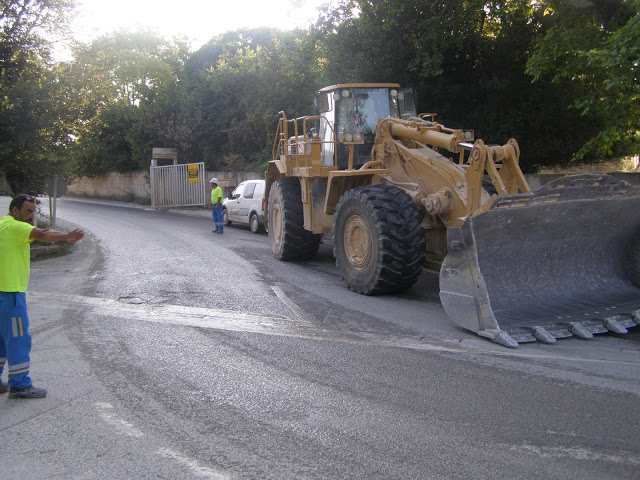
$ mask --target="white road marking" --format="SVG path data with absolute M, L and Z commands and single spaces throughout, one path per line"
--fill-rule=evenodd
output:
M 91 312 L 122 318 L 135 319 L 152 322 L 236 331 L 243 331 L 268 332 L 280 327 L 289 326 L 293 323 L 286 317 L 261 315 L 217 309 L 212 309 L 162 304 L 126 303 L 115 300 L 58 293 L 29 292 L 29 299 L 39 300 L 49 302 L 74 304 L 85 307 L 91 307 Z
M 173 460 L 185 466 L 195 474 L 200 477 L 216 480 L 227 480 L 233 478 L 224 473 L 221 473 L 215 470 L 201 465 L 195 460 L 172 450 L 167 448 L 164 448 L 155 453 L 159 456 Z
M 438 344 L 419 336 L 385 334 L 369 332 L 325 330 L 318 327 L 303 325 L 300 320 L 279 316 L 262 315 L 224 310 L 161 304 L 128 304 L 116 300 L 57 293 L 30 291 L 28 295 L 30 299 L 54 303 L 63 303 L 92 308 L 90 312 L 119 318 L 134 319 L 150 322 L 197 327 L 239 332 L 248 332 L 320 340 L 326 340 L 410 349 L 424 351 L 482 355 L 502 357 L 559 360 L 640 366 L 640 361 L 628 360 L 613 360 L 598 358 L 560 356 L 551 354 L 523 352 L 500 347 L 500 350 L 458 347 Z
M 640 457 L 633 455 L 629 452 L 621 452 L 617 454 L 602 453 L 594 450 L 583 447 L 570 448 L 556 447 L 547 447 L 523 444 L 523 445 L 510 446 L 512 450 L 521 450 L 527 453 L 534 454 L 544 458 L 568 458 L 572 459 L 599 462 L 606 462 L 619 464 L 640 466 Z
M 230 476 L 210 468 L 200 465 L 198 461 L 176 452 L 168 448 L 162 448 L 156 453 L 160 456 L 177 462 L 185 466 L 195 474 L 200 477 L 216 480 L 230 480 Z M 116 415 L 114 408 L 110 403 L 102 402 L 96 402 L 96 408 L 100 417 L 109 425 L 113 427 L 117 434 L 138 438 L 143 437 L 145 434 L 130 423 Z
M 313 320 L 309 318 L 300 307 L 291 300 L 280 288 L 276 286 L 271 286 L 272 289 L 283 303 L 288 306 L 295 316 L 300 323 L 306 326 L 314 326 Z
M 138 438 L 144 435 L 142 432 L 130 423 L 118 417 L 113 411 L 113 407 L 110 403 L 97 402 L 96 407 L 101 418 L 108 424 L 115 428 L 116 432 L 119 434 Z

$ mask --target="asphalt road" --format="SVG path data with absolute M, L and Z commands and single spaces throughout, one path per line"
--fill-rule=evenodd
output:
M 90 234 L 66 256 L 34 262 L 28 296 L 33 339 L 32 374 L 35 384 L 49 389 L 47 399 L 26 401 L 0 398 L 0 477 L 4 479 L 198 479 L 640 479 L 639 394 L 640 332 L 599 336 L 590 341 L 572 339 L 553 345 L 531 344 L 509 350 L 460 329 L 448 321 L 438 301 L 436 276 L 426 271 L 416 286 L 401 296 L 365 297 L 346 290 L 334 270 L 330 239 L 326 239 L 316 260 L 302 264 L 278 262 L 269 255 L 267 235 L 253 235 L 246 227 L 226 228 L 224 236 L 213 236 L 208 212 L 163 212 L 111 202 L 64 200 L 58 205 L 63 227 L 78 224 Z

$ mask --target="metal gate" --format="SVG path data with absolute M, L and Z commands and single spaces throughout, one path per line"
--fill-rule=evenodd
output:
M 203 206 L 207 205 L 204 163 L 199 163 L 195 164 L 184 164 L 164 166 L 154 166 L 150 167 L 151 197 L 153 207 Z

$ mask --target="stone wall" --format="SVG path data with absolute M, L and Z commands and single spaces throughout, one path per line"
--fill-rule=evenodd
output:
M 75 179 L 68 187 L 66 195 L 128 201 L 137 201 L 143 203 L 150 203 L 151 196 L 148 171 L 140 171 L 119 174 L 114 172 L 95 178 L 81 177 Z M 221 186 L 231 188 L 246 180 L 264 178 L 264 176 L 254 172 L 220 172 L 206 171 L 205 176 L 208 188 L 210 187 L 208 181 L 214 177 L 218 178 Z
M 67 195 L 141 202 L 150 204 L 149 172 L 142 171 L 123 174 L 111 173 L 99 178 L 91 179 L 84 177 L 76 179 L 68 188 Z M 221 186 L 225 188 L 225 195 L 229 190 L 245 180 L 264 178 L 261 174 L 254 172 L 219 172 L 207 171 L 204 176 L 207 182 L 214 177 L 218 178 Z M 533 191 L 541 186 L 553 180 L 565 176 L 561 174 L 545 174 L 533 175 L 524 175 Z M 614 172 L 610 174 L 635 185 L 640 185 L 640 173 Z M 206 187 L 210 190 L 209 183 Z M 2 178 L 0 176 L 0 187 Z
M 135 199 L 143 199 L 150 198 L 149 181 L 149 172 L 141 171 L 140 172 L 118 173 L 112 172 L 100 177 L 94 178 L 82 177 L 74 179 L 72 183 L 68 186 L 66 195 L 131 201 Z

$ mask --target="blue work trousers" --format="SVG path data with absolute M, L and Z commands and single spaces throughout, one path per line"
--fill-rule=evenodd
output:
M 32 382 L 29 373 L 32 340 L 29 331 L 29 321 L 27 311 L 26 296 L 25 292 L 0 292 L 0 375 L 8 362 L 8 383 L 10 387 L 22 389 L 31 386 Z
M 212 205 L 212 211 L 213 221 L 215 225 L 215 231 L 223 231 L 223 211 L 222 204 L 218 204 L 220 205 Z

